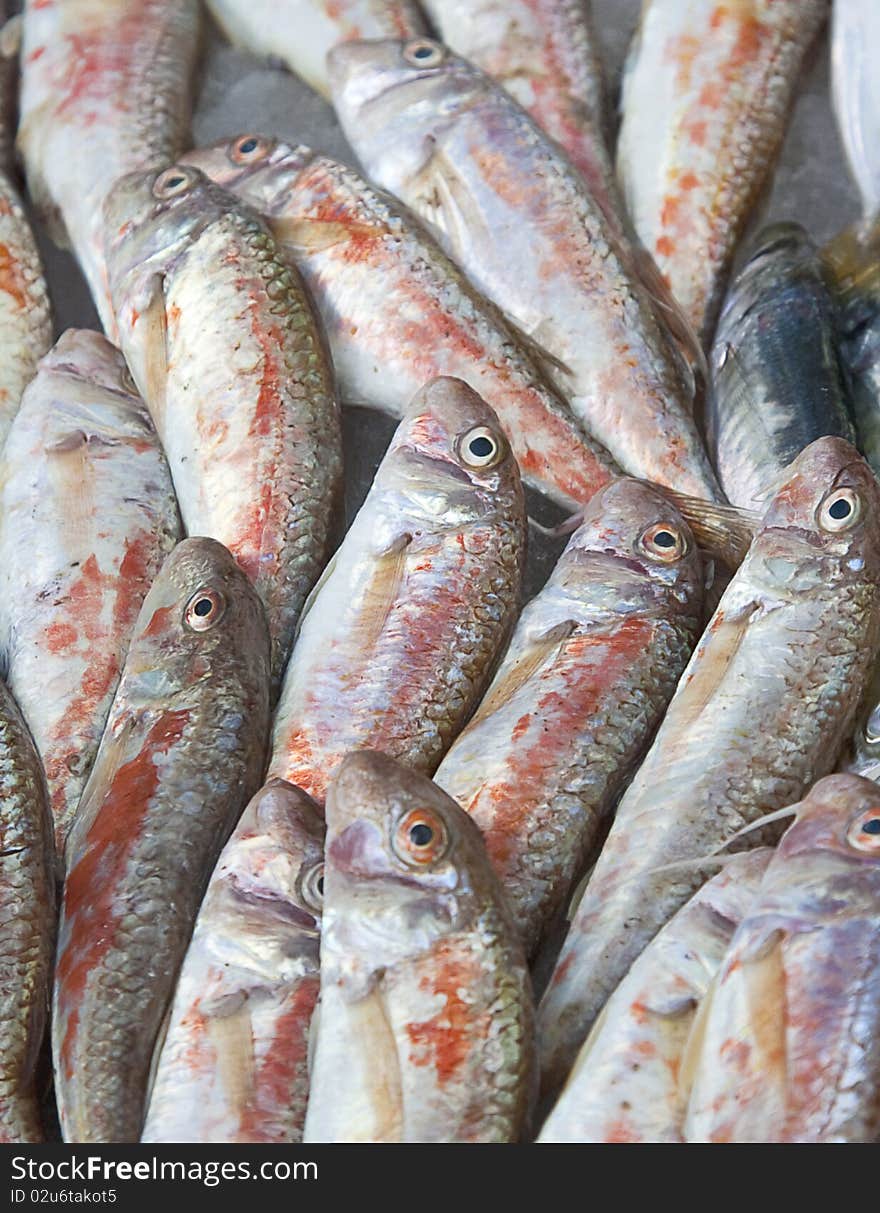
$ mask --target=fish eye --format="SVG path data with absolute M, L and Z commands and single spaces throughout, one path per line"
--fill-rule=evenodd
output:
M 320 916 L 323 909 L 325 865 L 323 861 L 313 865 L 300 880 L 300 892 L 302 899 L 311 911 Z
M 639 538 L 638 545 L 644 553 L 653 559 L 666 563 L 672 563 L 680 559 L 687 550 L 687 541 L 678 528 L 671 524 L 665 523 L 657 523 L 648 528 Z
M 507 448 L 505 440 L 493 430 L 485 426 L 478 426 L 468 431 L 459 438 L 457 445 L 459 458 L 466 466 L 477 469 L 483 469 L 495 466 L 506 456 Z
M 209 587 L 199 589 L 189 600 L 184 610 L 184 622 L 192 630 L 198 632 L 208 631 L 216 625 L 225 613 L 226 601 L 222 593 Z
M 448 835 L 445 823 L 436 811 L 426 808 L 411 810 L 402 817 L 396 826 L 392 841 L 395 854 L 408 866 L 423 867 L 437 862 L 448 850 Z
M 821 502 L 817 512 L 817 521 L 821 529 L 830 533 L 840 533 L 849 530 L 858 520 L 860 513 L 860 498 L 850 487 L 833 490 Z
M 874 808 L 859 814 L 850 825 L 847 832 L 847 841 L 855 848 L 864 852 L 880 854 L 880 808 Z
M 446 52 L 443 46 L 429 39 L 419 39 L 409 43 L 404 47 L 403 54 L 405 60 L 412 65 L 418 67 L 431 67 L 439 65 L 445 58 Z
M 177 166 L 162 171 L 156 179 L 153 186 L 153 193 L 155 197 L 161 200 L 172 198 L 185 192 L 196 184 L 198 179 L 194 173 L 187 169 Z
M 264 158 L 271 151 L 271 145 L 269 140 L 259 136 L 248 134 L 240 137 L 232 143 L 229 149 L 229 157 L 235 164 L 248 164 L 256 162 Z

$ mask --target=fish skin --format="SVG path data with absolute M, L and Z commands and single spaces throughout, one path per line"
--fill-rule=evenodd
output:
M 288 779 L 322 803 L 334 768 L 351 749 L 377 749 L 429 775 L 478 701 L 512 628 L 518 607 L 526 539 L 524 504 L 518 470 L 491 409 L 460 380 L 438 378 L 418 393 L 397 429 L 367 497 L 303 613 L 294 659 L 285 678 L 274 722 L 269 775 Z M 482 469 L 468 468 L 457 447 L 475 427 L 494 435 L 497 462 Z
M 165 558 L 182 534 L 169 470 L 144 403 L 134 391 L 121 354 L 100 334 L 85 330 L 68 330 L 40 363 L 11 428 L 0 464 L 0 608 L 7 679 L 30 729 L 45 768 L 54 825 L 57 858 L 62 861 L 66 837 L 98 747 L 140 607 Z
M 753 206 L 773 168 L 783 139 L 789 110 L 803 59 L 828 14 L 828 0 L 738 0 L 718 5 L 701 0 L 646 0 L 624 71 L 621 108 L 623 115 L 617 150 L 617 170 L 628 209 L 643 246 L 653 255 L 675 298 L 706 345 L 710 341 L 733 254 Z
M 337 771 L 328 796 L 325 901 L 321 947 L 322 990 L 316 1019 L 311 1091 L 304 1135 L 305 1142 L 507 1142 L 520 1140 L 526 1131 L 533 1088 L 533 1014 L 528 970 L 510 916 L 475 823 L 427 778 L 399 766 L 386 756 L 366 751 L 349 755 Z M 436 853 L 429 859 L 413 859 L 393 835 L 408 830 L 407 819 L 433 830 Z
M 602 1006 L 640 951 L 701 883 L 698 873 L 648 874 L 661 865 L 700 857 L 764 813 L 791 804 L 817 779 L 832 770 L 853 723 L 880 641 L 880 488 L 864 460 L 841 438 L 822 438 L 801 453 L 772 500 L 748 555 L 731 581 L 684 674 L 652 746 L 618 808 L 615 822 L 592 874 L 539 1011 L 539 1044 L 546 1092 L 555 1095 Z M 851 491 L 857 501 L 849 530 L 833 532 L 819 526 L 820 503 Z
M 0 682 L 0 852 L 3 866 L 0 881 L 0 1100 L 0 1143 L 14 1144 L 35 1143 L 44 1141 L 35 1074 L 48 1017 L 55 927 L 55 889 L 53 871 L 52 833 L 45 784 L 39 758 L 20 712 L 5 685 Z
M 5 172 L 0 171 L 0 323 L 4 336 L 4 355 L 0 369 L 0 448 L 18 410 L 23 392 L 33 376 L 40 359 L 52 344 L 52 321 L 50 301 L 37 246 L 15 186 Z
M 129 172 L 167 164 L 189 143 L 192 91 L 200 38 L 200 6 L 197 0 L 26 0 L 24 8 L 20 118 L 17 145 L 25 166 L 29 194 L 57 244 L 72 248 L 84 273 L 105 330 L 113 340 L 116 336 L 103 252 L 102 203 L 111 184 Z
M 342 399 L 401 417 L 419 387 L 441 374 L 462 378 L 492 406 L 505 429 L 526 481 L 567 509 L 576 509 L 612 478 L 617 469 L 607 451 L 585 433 L 528 348 L 493 305 L 484 300 L 419 223 L 393 197 L 375 189 L 345 165 L 313 151 L 258 136 L 246 136 L 185 154 L 181 161 L 194 165 L 263 215 L 298 268 L 320 312 L 332 354 Z M 257 139 L 256 149 L 246 157 L 238 149 Z
M 851 394 L 838 338 L 836 309 L 816 246 L 802 227 L 791 222 L 767 226 L 754 241 L 750 259 L 732 282 L 719 321 L 711 357 L 713 380 L 708 419 L 709 447 L 725 493 L 732 504 L 753 509 L 765 501 L 787 467 L 803 448 L 819 437 L 833 434 L 855 444 Z
M 224 548 L 208 538 L 184 539 L 169 556 L 143 604 L 102 741 L 69 838 L 53 1002 L 53 1055 L 57 1099 L 66 1142 L 133 1142 L 140 1136 L 151 1056 L 211 871 L 229 832 L 262 778 L 269 714 L 269 645 L 263 608 L 244 575 Z M 186 605 L 210 591 L 221 596 L 212 627 L 194 631 L 184 620 Z
M 605 136 L 608 128 L 604 79 L 590 0 L 425 0 L 424 8 L 445 44 L 503 85 L 536 123 L 562 147 L 589 185 L 590 190 L 612 224 L 620 228 L 623 209 Z
M 874 218 L 880 209 L 880 155 L 877 150 L 880 139 L 880 92 L 875 65 L 880 55 L 880 9 L 861 0 L 834 0 L 831 21 L 831 96 L 838 127 L 852 175 L 860 195 L 863 218 L 868 221 Z
M 689 528 L 673 505 L 658 491 L 641 482 L 621 478 L 595 497 L 542 591 L 525 607 L 503 660 L 477 712 L 439 766 L 434 780 L 475 818 L 529 955 L 534 954 L 546 929 L 552 925 L 595 846 L 598 833 L 643 754 L 684 669 L 702 627 L 703 564 Z M 681 543 L 677 560 L 655 559 L 640 546 L 640 537 L 655 526 L 668 526 Z
M 837 304 L 842 353 L 850 375 L 853 407 L 859 447 L 876 473 L 880 476 L 880 219 L 871 223 L 854 225 L 844 230 L 823 249 L 823 260 L 829 272 Z
M 835 775 L 820 781 L 797 807 L 797 817 L 780 842 L 763 877 L 758 896 L 738 928 L 710 992 L 685 1127 L 687 1142 L 875 1142 L 880 1134 L 880 933 L 876 927 L 880 897 L 880 834 L 863 834 L 859 846 L 854 840 L 865 823 L 880 821 L 880 791 L 875 784 L 852 775 Z
M 281 1143 L 301 1141 L 308 1092 L 307 1052 L 310 1020 L 319 991 L 320 904 L 314 890 L 323 868 L 324 826 L 320 810 L 305 793 L 282 781 L 270 781 L 253 797 L 222 852 L 207 889 L 181 971 L 165 1035 L 160 1044 L 142 1142 Z
M 640 252 L 618 238 L 572 163 L 500 86 L 437 43 L 384 40 L 339 45 L 327 56 L 335 105 L 344 131 L 370 177 L 412 207 L 479 290 L 501 307 L 519 329 L 546 352 L 546 368 L 586 429 L 603 444 L 624 471 L 702 498 L 720 499 L 720 490 L 693 420 L 695 383 L 692 369 L 661 317 L 663 306 L 644 284 Z M 414 67 L 405 57 L 428 45 L 435 48 L 436 67 Z
M 147 403 L 167 455 L 186 532 L 207 535 L 225 544 L 251 579 L 266 606 L 272 644 L 273 689 L 279 685 L 302 605 L 328 558 L 340 504 L 342 473 L 341 425 L 330 362 L 317 316 L 302 282 L 260 219 L 246 206 L 191 167 L 174 167 L 161 174 L 134 174 L 118 182 L 106 204 L 108 262 L 122 348 L 134 378 Z M 185 180 L 176 195 L 159 199 L 163 181 Z
M 768 847 L 737 854 L 678 911 L 641 954 L 609 1000 L 606 1007 L 580 1051 L 570 1078 L 537 1138 L 538 1143 L 611 1142 L 641 1143 L 648 1142 L 681 1143 L 688 1095 L 682 1074 L 695 1017 L 725 956 L 733 934 L 753 904 L 773 850 Z
M 316 91 L 329 100 L 330 92 L 325 61 L 327 52 L 337 43 L 346 40 L 390 37 L 411 38 L 427 32 L 425 21 L 418 4 L 409 0 L 258 0 L 206 0 L 212 16 L 230 41 L 254 54 L 280 59 Z

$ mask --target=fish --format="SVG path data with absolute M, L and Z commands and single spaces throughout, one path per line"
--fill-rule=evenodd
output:
M 45 768 L 58 858 L 62 862 L 66 838 L 100 741 L 140 607 L 163 562 L 182 534 L 168 467 L 144 403 L 134 389 L 121 354 L 98 332 L 68 329 L 40 363 L 8 435 L 0 464 L 0 628 L 8 683 L 26 719 Z
M 64 1141 L 82 1143 L 137 1142 L 141 1132 L 152 1056 L 209 877 L 224 842 L 262 778 L 269 724 L 269 642 L 264 611 L 251 585 L 226 549 L 207 537 L 184 539 L 169 555 L 143 603 L 95 762 L 69 835 L 53 995 L 52 1046 L 56 1093 Z
M 73 251 L 86 278 L 102 324 L 112 340 L 116 335 L 103 250 L 102 203 L 112 184 L 127 173 L 167 164 L 191 142 L 189 131 L 200 34 L 199 0 L 24 0 L 21 97 L 17 147 L 23 159 L 30 197 L 56 243 Z
M 763 875 L 773 854 L 771 847 L 761 847 L 731 856 L 723 869 L 692 896 L 643 951 L 607 1003 L 579 1053 L 568 1082 L 537 1137 L 538 1143 L 682 1143 L 688 1093 L 682 1080 L 695 1020 L 735 933 L 757 899 Z
M 613 478 L 617 468 L 607 451 L 584 431 L 564 399 L 556 392 L 528 344 L 508 326 L 500 312 L 479 294 L 418 222 L 393 197 L 374 188 L 347 166 L 303 146 L 294 147 L 254 133 L 187 153 L 182 162 L 192 164 L 261 213 L 301 274 L 318 308 L 327 335 L 342 400 L 380 410 L 400 419 L 417 390 L 432 379 L 445 374 L 463 379 L 488 402 L 498 415 L 526 482 L 567 510 L 576 510 Z
M 595 496 L 543 589 L 525 608 L 497 673 L 477 711 L 438 767 L 434 781 L 475 818 L 529 956 L 535 953 L 547 929 L 557 920 L 573 885 L 589 861 L 601 829 L 649 743 L 701 631 L 704 578 L 702 560 L 693 535 L 680 513 L 659 490 L 635 480 L 619 479 Z
M 708 3 L 704 0 L 645 0 L 624 69 L 621 101 L 622 119 L 617 149 L 617 172 L 632 221 L 644 247 L 652 255 L 686 317 L 706 345 L 710 342 L 733 254 L 756 201 L 772 173 L 782 142 L 802 63 L 828 13 L 828 0 L 729 0 L 725 3 Z
M 608 120 L 605 84 L 590 0 L 425 0 L 424 8 L 444 43 L 504 86 L 541 129 L 559 144 L 580 172 L 611 223 L 621 227 L 623 209 L 606 140 Z
M 697 390 L 693 368 L 665 323 L 667 314 L 644 284 L 637 252 L 615 234 L 581 176 L 558 146 L 546 137 L 503 88 L 437 42 L 420 38 L 407 43 L 391 40 L 344 43 L 327 56 L 334 101 L 343 130 L 369 176 L 415 211 L 471 280 L 542 351 L 545 368 L 585 428 L 604 445 L 623 471 L 711 501 L 722 497 L 692 414 Z
M 725 494 L 732 504 L 754 509 L 766 500 L 794 458 L 813 440 L 831 434 L 856 443 L 850 387 L 839 339 L 836 307 L 817 247 L 800 224 L 778 223 L 764 229 L 753 244 L 749 259 L 731 284 L 719 321 L 711 357 L 713 380 L 708 419 L 709 447 Z
M 365 751 L 348 755 L 335 773 L 328 796 L 324 907 L 321 946 L 321 996 L 314 1027 L 315 1039 L 304 1142 L 507 1142 L 520 1140 L 527 1131 L 533 1088 L 533 1012 L 528 972 L 513 924 L 474 821 L 429 780 L 379 753 Z
M 619 805 L 611 831 L 589 881 L 539 1009 L 539 1049 L 546 1095 L 558 1091 L 602 1006 L 643 948 L 701 883 L 700 872 L 679 869 L 673 877 L 655 869 L 702 856 L 763 814 L 794 803 L 815 780 L 830 772 L 849 736 L 880 645 L 880 487 L 867 464 L 846 440 L 826 436 L 814 442 L 797 457 L 769 505 L 748 555 L 730 582 L 683 675 L 650 750 Z
M 427 32 L 425 21 L 418 4 L 411 0 L 280 0 L 206 0 L 211 14 L 229 41 L 255 54 L 280 60 L 322 96 L 329 99 L 329 87 L 325 62 L 327 53 L 335 43 L 347 40 L 389 37 L 410 38 Z
M 141 1142 L 281 1143 L 301 1141 L 308 1091 L 307 1058 L 310 1020 L 319 991 L 319 953 L 324 861 L 324 825 L 320 810 L 302 791 L 282 781 L 272 781 L 260 789 L 248 805 L 220 856 L 200 908 L 157 1057 Z
M 340 505 L 342 473 L 341 424 L 329 356 L 314 308 L 300 279 L 258 216 L 191 166 L 176 165 L 159 172 L 135 173 L 118 181 L 106 203 L 108 268 L 122 351 L 149 408 L 167 456 L 187 534 L 210 536 L 228 547 L 253 582 L 267 610 L 272 646 L 273 687 L 276 691 L 291 648 L 300 609 L 330 554 Z
M 37 1069 L 48 1018 L 55 926 L 55 887 L 51 821 L 40 760 L 21 714 L 5 684 L 0 681 L 0 854 L 3 864 L 0 876 L 0 1101 L 0 1144 L 40 1143 L 45 1139 L 41 1120 Z
M 837 308 L 841 350 L 850 380 L 853 411 L 859 447 L 876 474 L 880 475 L 880 218 L 872 223 L 851 225 L 829 242 L 822 251 L 823 261 L 828 271 Z
M 880 933 L 876 927 L 880 897 L 880 791 L 875 783 L 844 773 L 820 780 L 795 808 L 796 816 L 771 857 L 755 899 L 739 925 L 702 1006 L 699 1027 L 694 1027 L 694 1074 L 683 1128 L 687 1142 L 876 1142 L 880 1133 Z
M 420 390 L 396 430 L 365 501 L 304 609 L 293 659 L 284 680 L 273 727 L 269 775 L 290 781 L 322 803 L 332 772 L 350 750 L 378 749 L 411 768 L 430 774 L 479 700 L 516 619 L 527 535 L 519 470 L 493 413 L 477 394 L 460 380 L 440 378 Z
M 875 219 L 880 209 L 880 156 L 876 150 L 880 140 L 880 89 L 873 66 L 880 54 L 880 14 L 876 6 L 860 0 L 835 0 L 832 8 L 831 31 L 831 93 L 834 112 L 852 176 L 858 189 L 864 221 Z

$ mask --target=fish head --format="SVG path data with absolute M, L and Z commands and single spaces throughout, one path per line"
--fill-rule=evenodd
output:
M 302 172 L 316 158 L 316 153 L 306 146 L 289 144 L 270 136 L 246 131 L 231 140 L 222 140 L 203 148 L 193 149 L 181 157 L 179 163 L 196 168 L 217 185 L 235 194 L 261 213 L 271 214 L 284 202 Z
M 118 312 L 123 291 L 131 292 L 133 285 L 168 272 L 188 245 L 230 206 L 228 196 L 196 168 L 182 163 L 172 165 L 160 171 L 138 171 L 122 177 L 108 193 L 103 210 L 104 247 L 114 305 Z
M 333 933 L 366 988 L 384 970 L 399 962 L 428 953 L 475 923 L 487 896 L 494 899 L 498 893 L 479 829 L 469 816 L 432 781 L 377 752 L 361 751 L 348 755 L 337 769 L 328 792 L 326 810 L 325 927 Z
M 591 499 L 553 574 L 553 581 L 572 589 L 582 586 L 591 594 L 596 590 L 608 595 L 610 604 L 620 611 L 644 610 L 653 601 L 660 608 L 671 599 L 700 611 L 704 576 L 700 552 L 692 531 L 674 503 L 659 489 L 640 480 L 622 477 L 611 482 Z
M 753 570 L 759 567 L 761 578 L 793 592 L 838 580 L 878 580 L 880 576 L 880 488 L 870 468 L 854 446 L 842 438 L 828 436 L 815 441 L 805 448 L 786 470 L 784 481 L 771 499 L 749 557 Z
M 136 390 L 121 353 L 103 334 L 93 330 L 68 328 L 58 339 L 53 347 L 41 360 L 40 370 L 79 378 L 89 384 L 128 395 L 136 395 Z
M 225 682 L 240 676 L 242 685 L 268 689 L 269 668 L 268 631 L 264 610 L 256 592 L 227 549 L 211 538 L 193 537 L 182 540 L 167 557 L 142 606 L 126 665 L 125 677 L 131 706 L 147 708 L 204 696 L 205 690 L 222 673 Z
M 407 41 L 388 39 L 342 42 L 328 53 L 328 72 L 334 105 L 345 133 L 356 132 L 360 160 L 373 175 L 382 175 L 383 180 L 405 179 L 420 169 L 432 155 L 432 139 L 440 128 L 453 121 L 460 112 L 472 105 L 486 84 L 483 75 L 436 40 L 419 38 Z M 381 162 L 382 172 L 377 174 L 376 165 Z
M 416 394 L 398 426 L 376 479 L 382 489 L 405 501 L 411 514 L 446 519 L 454 526 L 477 520 L 505 517 L 524 518 L 523 494 L 518 466 L 495 413 L 471 387 L 457 378 L 441 377 L 431 381 Z
M 880 873 L 880 786 L 872 781 L 851 773 L 836 773 L 819 780 L 804 799 L 795 808 L 795 820 L 781 840 L 776 852 L 778 861 L 810 853 L 823 853 L 842 861 L 848 867 L 873 866 Z
M 278 924 L 289 943 L 291 930 L 313 939 L 319 934 L 323 903 L 324 855 L 324 823 L 318 806 L 303 790 L 281 779 L 271 779 L 256 793 L 242 815 L 230 847 L 235 846 L 234 861 L 225 873 L 223 855 L 216 871 L 226 896 L 234 902 L 237 913 L 254 919 L 255 930 L 265 934 L 271 923 Z

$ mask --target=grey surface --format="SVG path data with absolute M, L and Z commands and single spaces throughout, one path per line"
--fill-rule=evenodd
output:
M 193 130 L 197 144 L 253 130 L 312 145 L 350 163 L 357 164 L 327 104 L 283 68 L 263 62 L 226 44 L 214 28 L 209 26 Z M 823 241 L 857 216 L 857 194 L 848 174 L 829 103 L 827 38 L 824 34 L 805 71 L 775 182 L 756 219 L 795 218 Z M 393 422 L 377 414 L 354 408 L 346 411 L 347 513 L 350 519 L 366 492 L 376 466 L 393 431 Z M 85 284 L 71 256 L 55 248 L 42 231 L 38 232 L 59 332 L 70 326 L 100 327 Z M 604 51 L 610 97 L 617 97 L 622 61 L 641 6 L 640 0 L 594 0 L 593 8 Z M 529 596 L 539 588 L 566 541 L 551 541 L 532 529 L 526 589 Z M 561 518 L 555 507 L 533 495 L 529 499 L 530 515 L 547 525 Z

